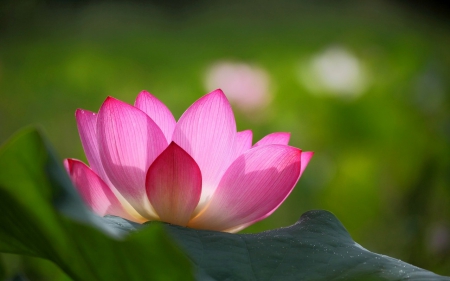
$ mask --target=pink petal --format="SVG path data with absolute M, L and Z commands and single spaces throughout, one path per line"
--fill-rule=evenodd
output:
M 156 159 L 150 167 L 147 174 L 146 183 L 147 194 L 152 205 L 162 221 L 183 226 L 186 226 L 190 218 L 200 199 L 202 182 L 201 172 L 197 164 L 191 156 L 176 144 L 173 141 Z
M 108 177 L 117 189 L 124 197 L 136 210 L 141 215 L 151 220 L 158 219 L 147 198 L 145 188 L 145 181 L 146 173 L 150 165 L 154 160 L 167 146 L 166 138 L 154 121 L 142 111 L 130 105 L 110 97 L 105 100 L 99 112 L 97 122 L 97 128 L 99 151 L 103 166 Z
M 123 217 L 130 220 L 136 221 L 136 219 L 128 214 L 123 208 L 121 204 L 114 194 L 99 176 L 83 163 L 81 161 L 74 159 L 65 159 L 64 165 L 74 185 L 87 205 L 96 213 L 101 216 L 108 215 L 113 215 Z
M 173 139 L 177 144 L 192 156 L 200 168 L 202 175 L 202 194 L 199 205 L 199 209 L 208 200 L 216 188 L 223 174 L 230 163 L 233 156 L 234 142 L 236 131 L 236 126 L 234 116 L 230 104 L 221 90 L 216 90 L 196 101 L 180 118 L 174 130 Z
M 248 225 L 264 218 L 274 212 L 290 193 L 298 180 L 300 171 L 301 150 L 288 146 L 275 144 L 257 147 L 248 151 L 235 160 L 224 175 L 209 203 L 201 213 L 190 221 L 188 227 L 224 231 L 231 231 L 244 224 Z
M 135 102 L 135 106 L 146 113 L 159 127 L 165 136 L 168 143 L 170 143 L 172 136 L 176 123 L 175 119 L 169 109 L 159 100 L 148 92 L 146 91 L 141 91 L 137 98 Z
M 277 207 L 273 209 L 273 211 L 263 215 L 260 217 L 254 220 L 240 225 L 226 230 L 228 232 L 235 233 L 249 226 L 254 223 L 263 219 L 267 217 L 275 211 L 278 207 L 277 205 Z M 300 178 L 303 172 L 308 164 L 314 153 L 315 152 L 302 152 L 301 155 L 301 169 L 299 177 Z
M 97 114 L 88 110 L 78 109 L 75 114 L 78 128 L 82 144 L 88 161 L 91 169 L 107 184 L 110 189 L 128 212 L 137 218 L 143 219 L 134 209 L 123 197 L 120 193 L 114 186 L 109 179 L 103 167 L 99 153 L 98 147 L 98 143 L 96 131 L 97 123 Z
M 310 160 L 314 154 L 314 152 L 302 152 L 301 157 L 301 167 L 300 176 L 302 175 L 308 164 Z
M 75 114 L 79 133 L 83 148 L 90 166 L 93 171 L 102 178 L 105 182 L 109 181 L 107 178 L 102 166 L 102 165 L 98 150 L 96 128 L 97 118 L 97 114 L 88 110 L 78 109 Z
M 75 114 L 79 133 L 82 144 L 88 161 L 91 169 L 99 176 L 103 179 L 103 180 L 108 186 L 112 186 L 104 170 L 102 165 L 101 160 L 98 149 L 98 144 L 96 131 L 97 121 L 97 114 L 93 112 L 86 110 L 81 109 L 77 109 Z
M 236 135 L 234 149 L 232 160 L 233 161 L 238 157 L 248 150 L 252 147 L 252 140 L 253 134 L 251 130 L 247 130 L 239 132 Z
M 287 145 L 289 141 L 290 137 L 290 133 L 284 132 L 278 132 L 274 133 L 271 133 L 264 137 L 254 145 L 254 147 L 271 144 L 278 144 Z

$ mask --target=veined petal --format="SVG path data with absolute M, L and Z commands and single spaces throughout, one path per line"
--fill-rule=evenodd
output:
M 141 91 L 137 97 L 135 102 L 135 106 L 146 113 L 159 127 L 165 136 L 168 143 L 170 143 L 172 136 L 176 123 L 175 119 L 170 111 L 162 102 L 152 95 L 147 91 Z
M 97 137 L 96 131 L 97 115 L 96 113 L 86 110 L 81 109 L 77 109 L 75 115 L 78 129 L 83 148 L 90 166 L 90 168 L 106 182 L 109 181 L 108 180 L 104 171 L 102 165 L 98 150 Z
M 114 186 L 109 179 L 103 167 L 99 153 L 98 147 L 97 130 L 97 114 L 88 110 L 78 109 L 75 114 L 79 133 L 84 150 L 91 169 L 97 174 L 110 189 L 114 194 L 120 202 L 125 209 L 134 217 L 139 218 L 138 220 L 142 221 L 143 219 L 130 204 L 120 193 Z
M 236 126 L 234 116 L 230 104 L 221 90 L 216 90 L 196 101 L 181 117 L 176 125 L 172 139 L 182 148 L 192 156 L 200 168 L 202 175 L 202 193 L 199 205 L 200 209 L 210 197 L 216 188 L 223 174 L 230 163 L 232 158 L 234 141 L 236 133 Z
M 234 149 L 232 160 L 233 161 L 238 157 L 248 150 L 252 147 L 252 140 L 253 134 L 251 130 L 243 130 L 245 131 L 238 132 L 236 135 Z
M 254 220 L 240 225 L 229 229 L 223 230 L 226 232 L 235 233 L 253 224 L 254 223 L 259 221 L 267 217 L 275 211 L 278 207 L 277 205 L 277 207 L 273 209 L 273 211 L 263 215 L 260 217 Z M 301 155 L 301 168 L 299 178 L 300 178 L 303 172 L 307 166 L 314 153 L 315 152 L 302 152 Z
M 189 222 L 188 227 L 222 231 L 231 231 L 242 225 L 248 225 L 268 216 L 282 203 L 292 190 L 298 180 L 300 172 L 301 150 L 289 146 L 273 144 L 261 146 L 251 149 L 236 159 L 225 173 L 209 203 L 201 212 Z
M 98 175 L 83 163 L 81 161 L 74 159 L 65 159 L 64 165 L 74 185 L 87 205 L 96 213 L 101 216 L 108 215 L 113 215 L 123 217 L 127 219 L 140 222 L 137 218 L 133 217 L 125 211 L 121 204 L 114 194 Z
M 307 152 L 302 152 L 301 157 L 301 167 L 300 176 L 302 175 L 308 164 L 310 160 L 314 154 L 314 152 L 309 152 L 309 151 Z
M 191 156 L 176 144 L 173 141 L 155 160 L 148 170 L 146 178 L 146 188 L 148 197 L 152 205 L 162 221 L 182 226 L 186 226 L 190 218 L 200 199 L 202 182 L 201 172 L 197 164 Z
M 288 145 L 290 137 L 290 133 L 284 132 L 275 132 L 277 133 L 272 133 L 267 135 L 257 142 L 254 146 L 255 147 L 265 145 L 273 144 L 277 144 Z
M 146 172 L 153 161 L 167 146 L 167 142 L 165 136 L 155 122 L 142 111 L 130 105 L 110 97 L 105 100 L 99 111 L 97 122 L 98 146 L 103 166 L 108 177 L 118 190 L 124 197 L 136 210 L 141 215 L 150 220 L 158 219 L 146 196 L 145 185 Z

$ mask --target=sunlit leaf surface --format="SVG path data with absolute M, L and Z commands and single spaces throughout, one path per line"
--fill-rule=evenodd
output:
M 213 280 L 419 280 L 450 280 L 448 277 L 443 277 L 393 258 L 371 252 L 356 243 L 335 216 L 326 211 L 309 211 L 302 215 L 297 223 L 289 227 L 277 229 L 256 234 L 232 234 L 209 231 L 193 230 L 175 226 L 168 226 L 169 231 L 183 247 L 197 266 L 200 276 L 213 278 Z
M 344 227 L 334 215 L 327 211 L 317 210 L 304 213 L 298 222 L 292 226 L 254 234 L 234 234 L 212 231 L 197 230 L 166 224 L 166 229 L 179 243 L 196 266 L 197 270 L 197 279 L 204 280 L 356 280 L 450 280 L 450 278 L 441 276 L 393 258 L 371 252 L 354 241 Z M 118 217 L 108 216 L 103 219 L 110 225 L 125 231 L 134 231 L 143 227 Z M 156 223 L 146 223 L 151 225 Z

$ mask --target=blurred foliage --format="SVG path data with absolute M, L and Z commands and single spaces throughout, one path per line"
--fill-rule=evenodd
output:
M 67 276 L 63 271 L 51 262 L 43 259 L 36 258 L 24 256 L 20 256 L 8 254 L 3 254 L 3 259 L 7 261 L 7 266 L 10 271 L 5 273 L 11 278 L 6 280 L 24 280 L 43 281 L 47 280 L 62 281 L 71 281 L 72 279 Z M 17 272 L 21 272 L 21 274 L 17 274 Z
M 1 7 L 0 62 L 0 139 L 4 140 L 20 127 L 34 122 L 42 125 L 61 156 L 85 159 L 79 139 L 73 114 L 77 107 L 97 111 L 107 94 L 131 103 L 140 90 L 147 89 L 167 104 L 177 118 L 195 100 L 212 89 L 203 88 L 205 72 L 213 62 L 224 59 L 254 63 L 266 69 L 271 76 L 273 101 L 269 108 L 250 114 L 235 110 L 239 130 L 252 129 L 256 140 L 273 131 L 288 131 L 292 133 L 291 145 L 316 152 L 296 189 L 271 217 L 248 228 L 244 232 L 255 232 L 293 224 L 303 212 L 312 209 L 327 209 L 334 213 L 348 229 L 354 240 L 370 250 L 392 256 L 443 275 L 450 275 L 450 48 L 449 22 L 425 17 L 385 1 L 211 1 L 199 1 L 174 9 L 156 4 L 107 2 L 45 1 L 31 0 L 12 5 L 13 1 L 4 1 Z M 367 86 L 359 97 L 352 98 L 324 93 L 312 93 L 298 78 L 299 66 L 333 45 L 343 47 L 356 57 L 367 72 Z M 19 268 L 32 268 L 30 261 Z
M 190 262 L 165 231 L 161 223 L 155 223 L 146 227 L 140 231 L 130 233 L 124 227 L 131 223 L 121 218 L 113 222 L 105 218 L 101 218 L 89 211 L 73 188 L 69 178 L 61 164 L 55 158 L 51 147 L 36 129 L 26 128 L 13 136 L 0 150 L 0 226 L 0 252 L 24 255 L 48 259 L 56 264 L 75 280 L 121 280 L 194 280 Z M 31 263 L 38 271 L 31 269 L 25 264 L 25 273 L 14 276 L 13 280 L 26 280 L 28 276 L 34 280 L 40 275 L 51 278 L 48 272 L 55 267 L 41 266 Z M 56 272 L 54 277 L 68 278 Z

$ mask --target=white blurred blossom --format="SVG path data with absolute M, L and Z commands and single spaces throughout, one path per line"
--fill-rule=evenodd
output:
M 341 47 L 329 47 L 322 52 L 313 56 L 301 64 L 299 76 L 301 83 L 311 92 L 315 94 L 325 94 L 346 97 L 356 97 L 361 95 L 367 87 L 367 76 L 361 61 L 354 55 L 347 50 Z
M 244 112 L 249 112 L 257 110 L 266 106 L 271 102 L 272 98 L 271 94 L 269 91 L 270 78 L 268 73 L 262 68 L 240 62 L 222 61 L 215 63 L 207 69 L 205 80 L 205 87 L 209 90 L 219 88 L 223 90 L 231 103 L 235 104 L 238 108 Z

